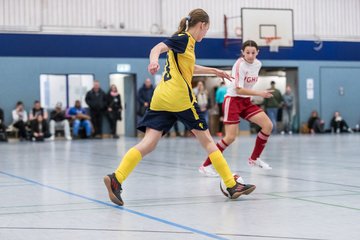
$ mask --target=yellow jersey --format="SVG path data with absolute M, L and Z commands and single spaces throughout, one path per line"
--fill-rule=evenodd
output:
M 153 95 L 150 106 L 150 109 L 156 111 L 180 112 L 191 108 L 196 100 L 193 92 L 191 83 L 193 75 L 195 63 L 195 54 L 194 50 L 196 40 L 187 32 L 175 35 L 163 41 L 170 49 L 167 54 L 166 64 L 164 70 L 161 81 L 156 88 Z

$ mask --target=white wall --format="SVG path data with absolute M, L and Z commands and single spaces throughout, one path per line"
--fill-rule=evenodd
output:
M 153 32 L 159 33 L 157 26 L 162 28 L 164 34 L 169 35 L 175 31 L 181 17 L 185 17 L 191 9 L 200 7 L 205 9 L 211 17 L 211 26 L 208 36 L 223 37 L 223 15 L 232 16 L 239 16 L 241 7 L 266 8 L 288 8 L 294 10 L 294 25 L 295 39 L 313 39 L 320 38 L 324 40 L 360 40 L 360 0 L 222 0 L 183 0 L 179 1 L 171 0 L 0 0 L 0 31 L 33 31 L 52 32 L 104 34 L 134 34 L 149 35 Z M 240 17 L 229 22 L 229 33 L 233 35 L 235 27 L 240 26 Z

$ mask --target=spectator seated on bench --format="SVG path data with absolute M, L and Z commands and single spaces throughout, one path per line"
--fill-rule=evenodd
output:
M 87 138 L 91 137 L 92 129 L 91 123 L 90 120 L 90 116 L 88 115 L 87 114 L 85 109 L 81 107 L 81 102 L 78 100 L 76 100 L 75 104 L 76 105 L 68 110 L 68 115 L 71 117 L 72 125 L 73 136 L 77 138 L 79 134 L 79 128 L 81 127 L 85 128 L 86 136 Z
M 12 126 L 16 128 L 17 129 L 19 133 L 20 141 L 24 140 L 29 139 L 29 136 L 27 132 L 26 125 L 28 120 L 27 116 L 27 112 L 24 110 L 24 106 L 22 102 L 20 101 L 18 101 L 16 105 L 16 108 L 12 111 L 12 115 L 13 121 Z
M 62 110 L 62 105 L 60 102 L 56 104 L 55 108 L 50 114 L 50 134 L 52 135 L 50 138 L 50 140 L 54 140 L 55 138 L 56 129 L 57 130 L 64 130 L 64 132 L 66 140 L 72 140 L 72 138 L 70 132 L 70 126 L 69 122 L 66 118 L 66 114 L 65 111 Z

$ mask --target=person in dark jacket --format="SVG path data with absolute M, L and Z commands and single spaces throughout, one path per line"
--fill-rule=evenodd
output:
M 4 113 L 2 109 L 0 107 L 0 141 L 7 141 L 6 127 L 4 123 Z
M 65 138 L 68 140 L 72 140 L 72 138 L 70 132 L 70 127 L 69 122 L 66 118 L 66 114 L 64 110 L 62 110 L 62 104 L 59 102 L 58 102 L 55 107 L 55 108 L 50 114 L 50 132 L 52 136 L 51 136 L 50 140 L 54 140 L 55 138 L 55 130 L 61 128 L 64 130 Z
M 48 130 L 48 126 L 45 121 L 42 115 L 40 113 L 31 123 L 32 136 L 32 140 L 35 141 L 44 141 L 45 138 L 50 138 L 51 136 L 51 135 Z
M 122 112 L 122 108 L 121 97 L 119 93 L 118 92 L 116 85 L 112 84 L 114 85 L 111 85 L 110 89 L 107 95 L 107 113 L 106 115 L 110 125 L 111 131 L 113 138 L 119 138 L 116 131 L 117 121 L 122 119 L 121 112 Z
M 0 132 L 1 130 L 5 131 L 6 130 L 6 126 L 4 124 L 4 114 L 3 109 L 0 108 Z
M 42 117 L 42 124 L 47 126 L 44 127 L 47 129 L 48 129 L 48 124 L 47 122 L 48 118 L 48 114 L 46 110 L 42 107 L 40 101 L 36 100 L 34 103 L 33 107 L 30 111 L 29 116 L 30 126 L 32 130 L 32 125 L 37 123 L 38 120 L 38 116 L 41 115 Z M 34 134 L 35 133 L 30 134 L 33 136 Z M 41 140 L 40 138 L 40 141 L 43 141 L 43 139 Z
M 100 84 L 99 81 L 95 80 L 93 86 L 93 88 L 88 92 L 87 92 L 85 100 L 90 109 L 90 115 L 93 127 L 94 127 L 94 136 L 97 137 L 97 136 L 101 138 L 102 136 L 102 120 L 104 112 L 106 108 L 106 95 L 104 91 L 100 88 Z
M 281 108 L 283 104 L 283 98 L 281 92 L 276 88 L 275 87 L 275 81 L 271 81 L 271 88 L 267 90 L 273 91 L 270 93 L 274 96 L 273 97 L 264 99 L 264 106 L 266 110 L 266 112 L 270 119 L 273 125 L 272 133 L 274 134 L 277 133 L 277 120 L 278 112 L 279 108 Z
M 311 134 L 319 133 L 323 133 L 324 131 L 324 122 L 319 116 L 318 112 L 314 110 L 314 111 L 311 112 L 311 115 L 308 120 L 308 127 L 310 131 Z
M 30 122 L 36 120 L 38 115 L 42 115 L 43 118 L 46 122 L 48 119 L 48 114 L 46 110 L 42 107 L 40 101 L 36 100 L 34 103 L 33 107 L 30 112 L 29 116 L 29 120 Z
M 341 133 L 345 132 L 349 132 L 352 133 L 353 131 L 348 125 L 346 121 L 343 118 L 337 110 L 334 114 L 333 118 L 331 120 L 330 124 L 331 128 L 331 132 Z
M 145 81 L 145 82 L 138 92 L 138 103 L 139 105 L 138 110 L 138 114 L 141 118 L 144 115 L 145 111 L 149 108 L 152 96 L 153 96 L 154 88 L 150 79 L 148 77 Z

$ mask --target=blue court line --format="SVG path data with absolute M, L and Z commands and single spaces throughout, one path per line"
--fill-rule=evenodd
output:
M 99 204 L 114 208 L 140 216 L 149 219 L 168 225 L 178 228 L 182 229 L 201 235 L 214 239 L 224 240 L 228 239 L 219 236 L 215 234 L 210 233 L 190 227 L 173 222 L 160 218 L 143 213 L 136 211 L 120 206 L 109 203 L 88 197 L 75 193 L 70 192 L 59 188 L 54 187 L 29 179 L 11 174 L 6 172 L 0 171 L 0 175 L 1 174 L 14 178 L 18 179 L 46 188 L 50 189 L 83 199 Z

